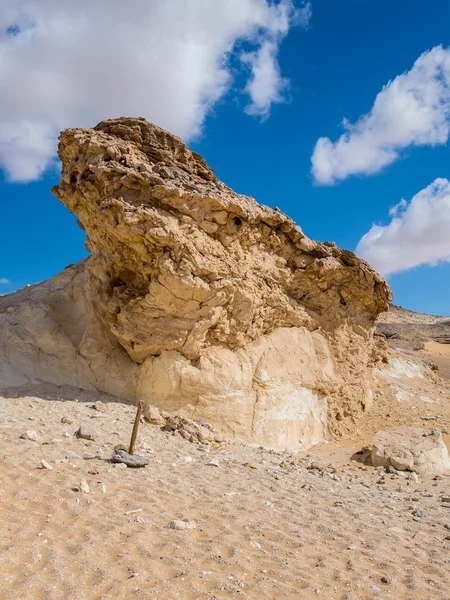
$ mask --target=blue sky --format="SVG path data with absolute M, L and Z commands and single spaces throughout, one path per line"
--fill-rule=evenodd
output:
M 450 180 L 450 151 L 447 145 L 450 104 L 429 126 L 427 119 L 418 133 L 416 124 L 424 115 L 413 112 L 393 142 L 391 138 L 400 115 L 389 112 L 399 93 L 393 99 L 382 115 L 373 117 L 370 128 L 362 117 L 369 114 L 376 98 L 389 81 L 410 70 L 422 54 L 440 45 L 450 47 L 450 2 L 442 0 L 379 0 L 376 4 L 359 0 L 314 0 L 309 7 L 296 2 L 300 14 L 272 12 L 266 0 L 244 0 L 259 34 L 245 23 L 230 21 L 223 46 L 217 47 L 218 32 L 192 59 L 190 81 L 196 81 L 197 67 L 210 75 L 198 98 L 196 88 L 183 89 L 169 71 L 179 69 L 174 58 L 161 56 L 158 77 L 171 80 L 157 91 L 159 78 L 149 71 L 149 88 L 141 89 L 123 71 L 127 92 L 116 106 L 107 103 L 115 88 L 106 80 L 99 83 L 94 69 L 76 103 L 54 92 L 54 79 L 77 67 L 75 53 L 62 55 L 58 65 L 42 50 L 39 60 L 14 47 L 17 57 L 4 51 L 2 61 L 14 60 L 14 74 L 0 70 L 0 85 L 8 83 L 9 102 L 0 101 L 0 131 L 31 121 L 47 133 L 36 139 L 32 128 L 16 148 L 12 133 L 0 134 L 1 198 L 0 273 L 0 294 L 49 277 L 85 256 L 83 232 L 75 225 L 76 220 L 49 192 L 58 179 L 58 168 L 54 164 L 41 173 L 42 157 L 54 153 L 54 131 L 60 126 L 94 126 L 100 119 L 125 115 L 144 116 L 186 137 L 191 147 L 203 155 L 222 180 L 236 190 L 287 213 L 315 240 L 333 240 L 340 246 L 354 250 L 365 234 L 372 233 L 360 247 L 386 271 L 399 269 L 387 277 L 395 295 L 395 303 L 411 309 L 438 314 L 450 314 L 450 243 L 447 242 L 450 184 L 429 187 L 437 178 Z M 20 38 L 32 24 L 33 33 L 59 10 L 53 0 L 37 3 L 31 15 L 12 13 L 0 21 L 0 32 L 18 24 Z M 325 164 L 335 164 L 332 185 L 311 172 L 313 151 L 320 137 L 330 138 Z M 31 73 L 46 72 L 45 81 L 35 79 L 37 102 L 48 102 L 40 84 L 51 91 L 52 112 L 36 111 L 36 103 L 21 96 L 21 78 L 28 77 Z M 442 76 L 420 69 L 420 90 L 436 82 L 442 87 L 438 111 L 447 101 L 447 85 L 442 84 Z M 409 203 L 416 195 L 415 210 L 407 205 L 397 212 L 398 224 L 374 234 L 373 223 L 388 226 L 392 219 L 388 211 L 404 198 Z M 398 156 L 374 173 L 367 172 L 390 144 Z M 343 132 L 343 118 L 354 124 L 343 153 L 334 145 Z M 153 48 L 138 47 L 143 78 L 148 58 Z M 122 52 L 134 53 L 135 36 L 123 36 Z M 217 58 L 223 54 L 226 68 L 204 62 L 208 51 Z M 184 26 L 190 28 L 190 17 L 204 0 L 185 0 L 192 7 Z M 435 218 L 421 231 L 422 215 L 429 211 Z M 0 52 L 10 43 L 11 34 L 0 36 Z M 445 53 L 440 55 L 444 77 L 450 64 Z M 358 155 L 370 151 L 370 157 L 362 167 Z M 192 19 L 193 33 L 198 40 L 198 19 Z M 175 103 L 165 107 L 164 89 Z M 26 165 L 22 162 L 23 153 L 32 152 Z M 221 28 L 225 14 L 212 25 Z M 80 2 L 82 10 L 90 11 L 89 3 Z M 232 40 L 232 52 L 222 50 Z M 48 3 L 48 13 L 37 13 Z M 192 97 L 192 111 L 186 109 Z M 46 46 L 58 43 L 52 38 Z

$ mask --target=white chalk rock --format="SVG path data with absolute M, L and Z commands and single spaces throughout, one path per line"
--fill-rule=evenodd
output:
M 439 474 L 450 473 L 450 459 L 448 450 L 442 439 L 441 432 L 435 428 L 431 431 L 420 428 L 406 427 L 395 427 L 390 429 L 378 431 L 374 436 L 371 457 L 374 466 L 383 466 L 392 465 L 395 469 L 405 471 L 413 471 L 423 475 L 428 474 Z

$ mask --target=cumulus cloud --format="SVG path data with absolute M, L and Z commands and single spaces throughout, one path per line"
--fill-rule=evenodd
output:
M 144 116 L 188 140 L 199 134 L 204 118 L 213 105 L 232 88 L 235 66 L 230 67 L 230 58 L 234 54 L 245 78 L 244 90 L 250 97 L 247 113 L 267 116 L 273 103 L 282 101 L 286 81 L 281 75 L 277 60 L 279 45 L 293 25 L 307 25 L 312 11 L 309 3 L 296 8 L 292 0 L 145 0 L 124 3 L 120 0 L 79 0 L 75 3 L 58 0 L 0 0 L 0 164 L 10 181 L 26 181 L 38 178 L 54 159 L 57 135 L 64 126 L 92 126 L 102 119 L 126 115 Z
M 343 123 L 345 133 L 335 142 L 324 136 L 317 141 L 312 157 L 312 174 L 318 183 L 329 185 L 345 179 L 351 175 L 368 175 L 376 173 L 399 158 L 402 150 L 412 146 L 445 144 L 449 138 L 450 126 L 450 49 L 437 46 L 419 57 L 410 71 L 398 76 L 387 84 L 377 96 L 371 111 L 352 124 L 346 119 Z
M 10 284 L 10 281 L 8 279 L 4 278 L 0 278 L 0 284 L 5 285 Z
M 430 185 L 415 195 L 409 203 L 403 199 L 390 212 L 392 219 L 388 225 L 382 226 L 374 224 L 368 232 L 361 239 L 356 249 L 356 253 L 363 257 L 377 270 L 384 276 L 405 271 L 417 266 L 424 265 L 434 266 L 440 262 L 450 262 L 450 181 L 439 177 Z

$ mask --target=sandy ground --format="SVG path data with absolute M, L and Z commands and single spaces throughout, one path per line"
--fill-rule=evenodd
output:
M 446 386 L 434 404 L 423 403 L 412 410 L 399 402 L 391 406 L 377 400 L 367 429 L 356 429 L 354 439 L 336 444 L 327 444 L 296 455 L 246 447 L 236 443 L 209 450 L 142 422 L 138 440 L 139 453 L 148 457 L 151 464 L 144 469 L 119 468 L 108 461 L 115 445 L 128 443 L 136 408 L 102 396 L 108 410 L 104 413 L 91 408 L 98 396 L 57 391 L 37 397 L 0 398 L 0 433 L 2 441 L 0 459 L 0 600 L 107 600 L 192 600 L 230 598 L 359 600 L 381 598 L 417 600 L 450 599 L 450 510 L 440 498 L 450 492 L 450 477 L 413 479 L 407 474 L 389 474 L 357 462 L 355 453 L 390 410 L 392 424 L 402 420 L 423 425 L 424 410 L 439 416 L 441 427 L 450 419 Z M 95 441 L 80 440 L 73 435 L 80 425 L 90 426 L 96 432 Z M 173 519 L 195 521 L 196 529 L 178 531 L 168 527 Z M 37 431 L 37 441 L 19 439 L 26 430 Z M 86 479 L 91 493 L 80 492 L 81 480 Z M 52 471 L 41 467 L 42 458 L 51 465 Z M 64 416 L 73 423 L 61 423 Z M 213 459 L 219 466 L 207 465 Z

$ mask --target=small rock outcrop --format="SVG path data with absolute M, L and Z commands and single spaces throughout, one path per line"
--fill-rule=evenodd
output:
M 430 431 L 421 428 L 407 427 L 397 427 L 377 432 L 374 437 L 371 459 L 374 466 L 391 466 L 400 471 L 414 471 L 423 475 L 439 475 L 450 473 L 450 457 L 446 446 L 443 441 L 441 432 L 436 429 Z
M 65 383 L 140 400 L 186 418 L 205 418 L 223 435 L 278 448 L 305 448 L 333 433 L 351 428 L 371 396 L 371 367 L 384 352 L 373 326 L 378 313 L 386 310 L 391 296 L 387 283 L 362 260 L 332 243 L 311 241 L 290 218 L 278 210 L 263 206 L 250 197 L 239 195 L 222 183 L 199 155 L 189 150 L 182 140 L 138 117 L 104 121 L 92 129 L 69 129 L 61 132 L 59 153 L 62 163 L 61 183 L 52 192 L 79 218 L 91 256 L 50 281 L 0 301 L 0 312 L 5 325 L 1 338 L 4 377 L 18 386 L 32 379 Z

